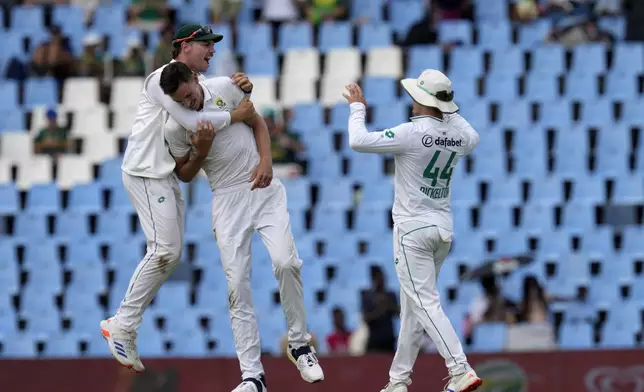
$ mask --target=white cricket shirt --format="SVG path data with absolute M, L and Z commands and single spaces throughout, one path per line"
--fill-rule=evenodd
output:
M 422 221 L 451 232 L 453 231 L 453 219 L 450 206 L 451 177 L 454 168 L 462 157 L 472 151 L 479 142 L 479 136 L 469 123 L 458 114 L 444 115 L 444 120 L 428 116 L 413 117 L 410 122 L 379 132 L 368 132 L 365 123 L 366 107 L 361 103 L 352 103 L 350 107 L 351 111 L 349 119 L 349 140 L 351 148 L 359 152 L 367 152 L 393 154 L 395 158 L 395 175 L 394 179 L 395 199 L 392 212 L 394 224 L 412 220 Z
M 222 129 L 218 129 L 210 151 L 202 167 L 206 174 L 212 190 L 243 184 L 250 181 L 252 171 L 259 163 L 260 159 L 253 131 L 249 126 L 242 122 L 232 124 Z M 231 111 L 236 108 L 245 95 L 228 77 L 214 77 L 201 82 L 204 92 L 204 106 L 202 110 L 205 113 L 218 113 Z M 196 153 L 191 143 L 188 131 L 173 117 L 170 117 L 164 126 L 164 132 L 171 154 L 176 157 L 183 157 L 190 153 Z
M 163 134 L 163 126 L 166 121 L 168 113 L 186 129 L 195 130 L 199 121 L 204 120 L 211 121 L 218 129 L 230 125 L 230 113 L 221 111 L 205 113 L 187 109 L 164 94 L 159 84 L 160 76 L 165 65 L 155 71 L 146 78 L 140 96 L 138 110 L 127 145 L 122 164 L 122 170 L 130 175 L 150 178 L 164 178 L 173 173 L 175 166 L 175 162 L 166 145 Z M 200 79 L 204 78 L 200 74 Z

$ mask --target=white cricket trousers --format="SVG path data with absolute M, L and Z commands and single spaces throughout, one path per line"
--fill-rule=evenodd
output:
M 122 173 L 123 183 L 136 211 L 147 241 L 147 251 L 145 257 L 139 263 L 131 279 L 126 293 L 116 313 L 115 318 L 119 325 L 129 331 L 136 331 L 141 323 L 143 314 L 161 286 L 178 266 L 181 259 L 183 240 L 185 207 L 178 181 L 174 174 L 162 179 L 145 178 Z
M 390 382 L 411 384 L 411 373 L 421 346 L 423 332 L 427 332 L 445 361 L 450 375 L 460 374 L 469 369 L 461 343 L 451 324 L 442 309 L 436 283 L 440 269 L 451 247 L 451 233 L 419 221 L 409 221 L 394 225 L 394 249 L 397 273 L 400 283 L 401 322 L 396 353 L 390 371 Z
M 274 179 L 268 188 L 250 190 L 251 183 L 213 191 L 213 227 L 228 285 L 230 319 L 243 378 L 256 377 L 264 373 L 260 358 L 261 353 L 259 333 L 252 299 L 250 275 L 251 259 L 251 242 L 254 231 L 258 232 L 267 249 L 272 261 L 274 275 L 278 279 L 281 302 L 288 326 L 288 335 L 289 343 L 298 348 L 309 343 L 311 337 L 307 331 L 303 294 L 303 285 L 300 273 L 302 262 L 298 255 L 291 230 L 286 198 L 285 188 L 279 180 Z

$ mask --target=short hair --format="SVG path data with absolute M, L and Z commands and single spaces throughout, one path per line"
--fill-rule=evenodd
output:
M 163 91 L 167 95 L 174 94 L 182 83 L 188 83 L 193 79 L 193 74 L 190 68 L 185 64 L 181 62 L 172 62 L 163 69 L 160 78 L 160 85 Z
M 175 59 L 180 55 L 181 51 L 181 45 L 180 43 L 176 45 L 174 44 L 173 43 L 172 50 L 172 58 Z

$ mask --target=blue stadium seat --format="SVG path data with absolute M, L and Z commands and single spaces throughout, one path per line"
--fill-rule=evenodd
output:
M 644 47 L 639 43 L 617 42 L 614 47 L 613 62 L 611 69 L 611 74 L 616 74 L 626 76 L 634 76 L 640 73 L 643 68 L 644 70 Z
M 506 0 L 475 0 L 475 19 L 479 22 L 502 23 L 506 21 L 508 17 L 508 5 Z
M 603 100 L 589 101 L 584 102 L 582 109 L 581 123 L 586 126 L 612 126 L 613 118 L 613 112 L 612 101 L 601 99 Z
M 514 102 L 518 97 L 518 80 L 511 74 L 505 72 L 501 73 L 495 73 L 490 75 L 485 79 L 486 83 L 485 98 L 496 103 Z
M 233 30 L 229 24 L 225 23 L 219 23 L 212 26 L 213 31 L 224 36 L 224 39 L 216 44 L 216 51 L 233 51 Z
M 307 23 L 289 23 L 281 26 L 278 33 L 278 49 L 283 52 L 295 49 L 309 49 L 313 44 L 313 30 L 311 24 Z
M 281 180 L 285 188 L 288 202 L 288 207 L 296 210 L 305 209 L 310 207 L 310 182 L 305 178 Z
M 378 23 L 382 22 L 382 16 L 384 0 L 356 0 L 351 2 L 351 15 L 353 19 L 365 19 L 372 23 Z
M 46 215 L 32 212 L 24 212 L 16 216 L 15 225 L 15 236 L 22 239 L 32 241 L 39 241 L 48 237 L 48 220 Z
M 628 175 L 619 177 L 616 180 L 613 196 L 613 203 L 625 205 L 636 205 L 641 203 L 644 198 L 644 184 L 640 175 Z
M 22 130 L 26 129 L 26 125 L 25 121 L 24 114 L 21 110 L 16 108 L 12 110 L 0 110 L 0 115 L 3 119 L 3 121 L 0 125 L 0 133 L 6 131 L 13 131 Z
M 52 21 L 54 24 L 59 26 L 66 35 L 71 35 L 75 33 L 81 33 L 84 29 L 84 10 L 80 6 L 72 5 L 56 5 L 52 11 Z
M 520 225 L 526 231 L 534 231 L 547 233 L 555 229 L 554 211 L 552 204 L 548 202 L 533 201 L 522 207 L 522 211 Z
M 510 231 L 512 228 L 512 210 L 510 205 L 498 203 L 494 201 L 483 206 L 479 211 L 479 226 L 482 231 L 489 232 L 504 233 Z
M 594 345 L 593 340 L 593 334 L 592 327 L 587 324 L 582 324 L 574 325 L 564 324 L 560 330 L 560 337 L 559 335 L 560 346 L 565 349 L 590 349 Z
M 596 100 L 598 97 L 598 84 L 597 77 L 592 74 L 570 74 L 566 80 L 565 97 L 572 100 L 584 102 Z
M 18 213 L 19 207 L 18 190 L 14 184 L 0 184 L 0 215 L 6 215 Z
M 209 205 L 203 206 L 196 206 L 188 210 L 186 214 L 185 229 L 185 233 L 186 239 L 200 239 L 212 236 L 213 227 L 211 209 Z
M 526 145 L 516 152 L 514 156 L 514 173 L 521 178 L 544 178 L 547 174 L 547 155 L 544 148 L 540 150 L 538 141 L 534 146 L 534 152 L 528 152 L 524 150 L 530 145 Z M 537 137 L 531 140 L 539 140 Z M 523 133 L 528 135 L 528 132 Z
M 60 213 L 56 216 L 54 233 L 56 237 L 71 238 L 79 239 L 88 237 L 90 234 L 90 226 L 89 217 L 86 215 L 81 213 L 66 211 L 67 212 Z
M 467 106 L 466 104 L 474 103 L 474 102 L 479 100 L 479 97 L 477 85 L 477 76 L 465 76 L 461 78 L 456 79 L 452 78 L 452 75 L 449 75 L 452 80 L 452 90 L 455 94 L 455 100 L 459 105 L 463 106 Z
M 512 231 L 497 236 L 495 243 L 494 253 L 500 257 L 505 257 L 528 253 L 528 243 L 526 239 L 526 235 L 524 232 Z
M 620 325 L 616 325 L 611 323 L 606 323 L 601 330 L 601 339 L 599 345 L 600 348 L 622 349 L 633 348 L 636 344 L 635 335 Z
M 541 177 L 533 178 L 529 189 L 528 198 L 529 202 L 536 202 L 553 206 L 557 205 L 563 201 L 563 187 L 560 179 L 555 176 L 549 176 L 547 177 Z
M 318 38 L 318 47 L 321 53 L 325 53 L 332 49 L 345 48 L 352 46 L 352 27 L 349 23 L 343 22 L 325 22 L 320 26 Z
M 498 50 L 505 49 L 511 46 L 512 32 L 511 26 L 508 22 L 492 23 L 487 23 L 483 22 L 478 24 L 478 47 L 490 50 Z
M 206 345 L 207 344 L 206 339 L 203 334 L 197 331 L 193 331 L 189 333 L 175 334 L 168 335 L 169 340 L 173 342 L 172 348 L 170 354 L 175 357 L 201 357 L 209 355 Z
M 640 113 L 644 112 L 644 100 L 635 100 L 633 101 L 627 101 L 623 103 L 622 121 L 628 126 L 640 126 L 640 127 L 644 124 L 644 120 L 642 119 Z M 644 151 L 644 149 L 641 150 Z
M 349 209 L 354 204 L 353 185 L 353 181 L 346 179 L 336 179 L 332 181 L 320 181 L 319 186 L 319 194 L 318 204 L 330 207 L 334 207 L 340 209 Z
M 323 206 L 317 206 L 313 212 L 313 230 L 317 233 L 342 233 L 347 231 L 346 214 L 346 210 L 342 208 Z
M 466 20 L 449 20 L 440 22 L 438 29 L 438 33 L 440 42 L 443 43 L 459 42 L 464 45 L 471 45 L 472 43 L 473 30 L 471 22 Z
M 634 100 L 638 99 L 640 95 L 638 81 L 637 77 L 632 75 L 624 75 L 616 73 L 609 73 L 606 78 L 606 85 L 605 96 L 610 99 L 623 101 Z
M 102 237 L 112 239 L 125 239 L 132 236 L 131 219 L 131 212 L 116 210 L 110 210 L 112 211 L 99 213 L 98 222 L 98 227 L 97 231 Z
M 310 159 L 317 159 L 335 155 L 333 141 L 333 133 L 325 129 L 319 130 L 321 131 L 301 135 L 301 141 L 306 148 L 307 156 Z
M 343 130 L 347 128 L 348 120 L 350 112 L 349 106 L 345 104 L 337 104 L 331 108 L 331 117 L 329 126 L 335 130 Z
M 580 233 L 581 242 L 581 251 L 587 254 L 597 254 L 610 255 L 614 252 L 613 245 L 613 238 L 612 231 L 607 228 L 599 228 L 595 229 L 593 228 Z
M 395 127 L 396 126 L 408 122 L 408 108 L 406 103 L 402 101 L 395 101 L 387 104 L 377 104 L 373 106 L 373 116 L 371 126 L 377 129 L 382 130 Z
M 596 204 L 600 204 L 605 202 L 605 188 L 604 181 L 601 177 L 595 176 L 583 176 L 577 178 L 573 185 L 571 200 L 575 202 L 589 203 Z
M 631 141 L 631 134 L 630 129 L 623 127 L 618 127 L 610 128 L 604 127 L 599 130 L 597 144 L 598 148 L 596 149 L 597 165 L 596 169 L 598 173 L 605 175 L 616 176 L 622 176 L 628 172 L 629 157 Z
M 541 73 L 537 70 L 530 73 L 526 79 L 526 94 L 531 100 L 548 101 L 553 101 L 559 98 L 559 94 L 558 81 L 554 75 Z
M 595 226 L 595 216 L 594 207 L 592 204 L 577 202 L 571 202 L 566 205 L 563 210 L 563 227 L 571 230 L 580 231 L 586 230 Z
M 541 74 L 548 74 L 553 76 L 557 76 L 561 74 L 565 71 L 565 51 L 563 46 L 549 44 L 551 45 L 545 45 L 535 48 L 532 53 L 532 61 L 531 72 L 537 72 Z
M 350 157 L 349 171 L 348 175 L 356 181 L 371 182 L 382 181 L 384 178 L 384 162 L 381 156 L 376 154 L 368 154 L 352 153 Z
M 102 211 L 102 189 L 98 183 L 92 183 L 88 184 L 76 185 L 70 190 L 69 198 L 68 211 L 77 212 L 89 214 L 96 214 Z
M 379 181 L 367 182 L 362 185 L 360 205 L 386 206 L 391 207 L 393 203 L 393 185 L 390 177 L 386 177 L 385 179 Z
M 0 109 L 4 111 L 8 109 L 13 110 L 17 109 L 19 106 L 18 92 L 19 86 L 16 81 L 8 80 L 3 80 L 0 84 Z
M 458 205 L 464 207 L 472 207 L 479 203 L 478 187 L 480 182 L 475 177 L 470 176 L 462 179 L 452 181 L 451 186 L 451 201 L 452 205 Z
M 134 212 L 134 208 L 129 195 L 123 186 L 116 186 L 110 190 L 109 195 L 108 211 L 130 212 Z
M 336 156 L 329 156 L 322 159 L 309 160 L 308 165 L 308 175 L 312 178 L 323 180 L 327 180 L 336 179 L 342 175 L 342 171 L 341 160 Z
M 473 333 L 471 350 L 479 352 L 487 352 L 502 351 L 504 348 L 507 329 L 504 323 L 481 323 L 474 327 Z
M 270 49 L 262 50 L 258 49 L 246 55 L 245 66 L 245 74 L 251 75 L 277 77 L 278 73 L 277 58 L 274 52 Z
M 102 162 L 99 171 L 98 181 L 103 187 L 111 189 L 118 187 L 122 187 L 122 169 L 121 171 L 122 160 L 119 158 L 107 160 Z
M 572 122 L 571 105 L 569 101 L 565 100 L 560 100 L 550 101 L 544 100 L 539 106 L 539 119 L 537 122 L 540 126 L 545 127 L 557 128 L 562 127 L 568 127 Z
M 48 78 L 31 78 L 26 80 L 24 89 L 24 108 L 32 109 L 37 106 L 45 106 L 52 107 L 57 106 L 58 98 L 56 82 L 52 79 Z
M 77 334 L 67 332 L 69 333 L 63 333 L 50 337 L 46 343 L 45 356 L 51 358 L 67 358 L 80 356 L 80 343 L 81 337 Z
M 392 33 L 390 26 L 386 24 L 375 24 L 369 23 L 369 24 L 360 25 L 358 33 L 358 46 L 361 51 L 365 52 L 371 49 L 390 46 L 393 42 Z
M 532 48 L 537 47 L 543 44 L 551 30 L 552 25 L 552 21 L 546 18 L 542 18 L 527 24 L 522 25 L 519 29 L 519 36 L 518 45 L 523 48 Z
M 397 81 L 391 78 L 377 77 L 366 77 L 361 83 L 364 94 L 370 104 L 386 104 L 396 100 Z
M 190 285 L 186 282 L 166 282 L 159 290 L 154 302 L 155 309 L 167 311 L 179 311 L 190 307 Z
M 292 129 L 299 132 L 307 132 L 322 128 L 324 127 L 323 107 L 319 104 L 316 103 L 312 104 L 301 104 L 295 105 L 292 109 L 293 113 L 293 117 L 290 122 Z
M 626 21 L 624 17 L 620 16 L 614 16 L 612 17 L 604 17 L 600 18 L 598 24 L 599 28 L 611 33 L 616 40 L 622 40 L 625 38 L 626 28 Z
M 506 175 L 505 163 L 503 157 L 500 155 L 495 155 L 489 156 L 484 153 L 474 149 L 472 156 L 474 159 L 474 170 L 473 175 L 482 178 L 498 178 Z
M 483 54 L 482 49 L 471 47 L 456 47 L 450 52 L 449 71 L 449 75 L 453 82 L 457 79 L 463 78 L 467 78 L 471 80 L 482 75 L 484 71 Z
M 20 32 L 30 34 L 35 29 L 41 29 L 44 25 L 44 9 L 41 7 L 15 6 L 11 8 L 11 30 L 15 32 Z
M 5 358 L 35 358 L 37 354 L 36 345 L 33 339 L 29 335 L 22 333 L 24 334 L 17 334 L 2 336 L 3 350 L 0 357 Z
M 238 30 L 238 42 L 237 47 L 240 52 L 245 55 L 252 53 L 264 51 L 272 48 L 271 41 L 272 34 L 269 26 L 264 23 L 241 25 Z
M 55 184 L 33 185 L 28 191 L 25 210 L 29 212 L 45 214 L 53 214 L 59 211 L 61 205 L 60 192 Z
M 389 206 L 376 206 L 372 205 L 370 206 L 359 206 L 354 212 L 354 231 L 364 233 L 370 233 L 381 234 L 390 232 L 389 224 L 390 218 L 390 210 Z
M 409 61 L 406 74 L 406 77 L 411 77 L 416 78 L 426 69 L 443 69 L 443 54 L 439 47 L 427 45 L 427 46 L 411 46 L 408 51 Z
M 409 30 L 415 23 L 422 19 L 424 13 L 426 12 L 425 5 L 422 0 L 410 0 L 408 1 L 398 1 L 390 2 L 391 23 L 393 30 L 398 36 L 400 38 L 406 37 Z
M 113 32 L 120 32 L 126 30 L 126 6 L 122 4 L 101 4 L 96 9 L 94 13 L 94 21 L 92 28 L 98 33 L 109 35 Z
M 573 53 L 571 73 L 574 74 L 592 75 L 596 76 L 602 74 L 606 69 L 606 48 L 603 44 L 588 44 L 578 45 L 573 48 Z
M 512 47 L 508 49 L 507 46 L 502 49 L 492 52 L 491 61 L 491 67 L 490 72 L 495 75 L 505 75 L 517 77 L 522 75 L 524 72 L 524 53 L 520 48 Z
M 488 194 L 488 200 L 493 201 L 491 202 L 506 204 L 512 206 L 520 204 L 522 200 L 522 184 L 517 178 L 511 177 L 507 177 L 507 178 L 494 181 L 489 183 Z

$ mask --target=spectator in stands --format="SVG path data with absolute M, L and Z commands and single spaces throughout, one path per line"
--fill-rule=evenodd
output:
M 156 69 L 168 63 L 172 60 L 172 55 L 173 45 L 172 47 L 173 37 L 174 33 L 171 25 L 166 25 L 161 31 L 161 39 L 158 46 L 155 51 L 153 63 L 153 68 Z
M 103 41 L 102 37 L 94 33 L 90 33 L 83 39 L 84 46 L 84 50 L 79 61 L 78 70 L 78 75 L 86 77 L 102 77 L 104 73 L 103 51 L 102 46 Z
M 422 19 L 415 23 L 409 30 L 405 39 L 401 45 L 407 47 L 417 45 L 433 45 L 438 43 L 438 34 L 435 27 L 436 25 L 436 18 L 437 14 L 430 11 L 427 11 Z M 441 45 L 443 50 L 448 50 L 459 43 L 457 42 L 441 43 Z
M 361 293 L 362 299 L 362 315 L 369 328 L 369 337 L 367 345 L 367 352 L 383 352 L 390 353 L 395 352 L 396 342 L 393 319 L 399 315 L 399 308 L 397 298 L 395 293 L 386 290 L 384 273 L 380 267 L 373 267 L 371 272 L 372 288 Z
M 228 22 L 229 23 L 235 23 L 237 15 L 239 12 L 243 4 L 243 0 L 211 0 L 211 5 L 212 19 L 215 24 Z
M 622 0 L 597 0 L 595 7 L 595 13 L 602 15 L 619 15 L 621 12 Z
M 344 19 L 348 16 L 349 4 L 348 0 L 301 0 L 304 4 L 304 11 L 307 19 L 315 25 L 319 24 L 325 21 L 331 21 Z
M 288 131 L 285 121 L 278 117 L 277 113 L 273 110 L 267 110 L 264 116 L 271 138 L 271 144 L 273 163 L 273 169 L 276 177 L 288 177 L 297 176 L 302 172 L 302 168 L 297 156 L 297 154 L 303 151 L 304 147 L 299 140 L 298 136 Z M 286 117 L 290 116 L 290 112 L 286 111 Z
M 61 29 L 57 26 L 53 26 L 50 30 L 50 38 L 37 47 L 33 54 L 30 69 L 32 75 L 37 77 L 52 76 L 58 80 L 62 80 L 67 77 L 72 75 L 73 71 L 73 64 L 74 60 L 69 39 L 63 35 Z
M 348 352 L 349 342 L 352 332 L 346 327 L 344 311 L 338 307 L 334 307 L 332 312 L 334 331 L 326 337 L 329 353 L 336 354 L 345 354 Z
M 440 20 L 469 19 L 473 19 L 473 8 L 471 0 L 435 0 L 431 3 L 435 5 L 439 16 Z
M 568 47 L 573 47 L 582 44 L 593 42 L 599 42 L 612 43 L 615 39 L 610 33 L 599 28 L 595 18 L 590 18 L 590 19 L 576 24 L 559 29 L 553 30 L 547 40 L 549 42 L 556 42 Z
M 534 20 L 540 16 L 542 11 L 541 10 L 538 3 L 534 0 L 520 0 L 512 4 L 511 12 L 511 16 L 513 20 L 523 23 L 528 23 Z
M 644 41 L 644 23 L 641 22 L 644 20 L 644 2 L 637 0 L 625 0 L 623 4 L 627 21 L 626 26 L 626 40 L 631 41 Z
M 465 327 L 465 336 L 470 336 L 475 325 L 484 322 L 504 322 L 510 324 L 515 323 L 517 313 L 515 304 L 502 295 L 501 291 L 497 284 L 495 276 L 491 275 L 486 275 L 480 281 L 485 295 L 476 297 L 470 306 Z
M 548 321 L 549 317 L 548 300 L 543 288 L 534 276 L 530 275 L 525 277 L 523 287 L 523 297 L 519 308 L 518 321 L 530 323 L 543 323 Z
M 46 126 L 41 129 L 34 141 L 34 149 L 37 154 L 47 154 L 56 157 L 61 154 L 67 153 L 71 146 L 68 129 L 59 126 L 57 122 L 57 114 L 55 110 L 49 109 L 46 114 L 48 122 Z
M 158 31 L 158 29 L 168 21 L 168 9 L 166 0 L 133 0 L 128 10 L 128 21 L 130 24 L 147 31 Z
M 138 39 L 132 38 L 128 43 L 128 50 L 124 58 L 115 61 L 116 69 L 115 75 L 119 76 L 145 76 L 145 63 L 144 54 L 141 47 L 141 43 Z
M 272 30 L 273 41 L 276 41 L 280 25 L 284 23 L 296 22 L 300 16 L 300 8 L 302 5 L 302 0 L 264 0 L 263 2 L 262 17 L 265 21 L 271 24 Z

